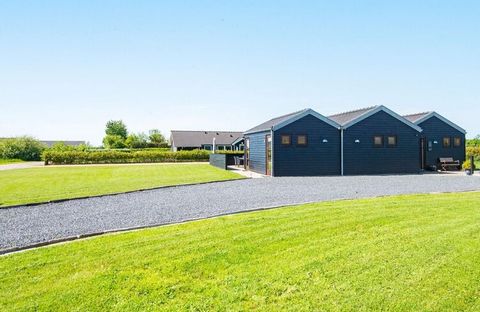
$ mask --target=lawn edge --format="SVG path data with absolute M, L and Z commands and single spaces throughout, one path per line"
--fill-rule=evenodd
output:
M 114 196 L 133 193 L 140 192 L 162 189 L 187 186 L 192 186 L 206 184 L 227 182 L 241 180 L 250 179 L 252 178 L 239 175 L 239 178 L 223 180 L 217 180 L 211 181 L 190 183 L 170 185 L 160 186 L 155 187 L 138 189 L 129 191 L 119 192 L 103 194 L 86 196 L 77 197 L 61 199 L 57 199 L 48 201 L 39 202 L 22 204 L 3 206 L 0 206 L 0 210 L 5 209 L 14 209 L 24 207 L 28 207 L 56 203 L 93 198 L 97 198 L 110 196 Z
M 480 191 L 478 189 L 455 192 L 457 191 L 417 193 L 407 194 L 384 195 L 369 197 L 336 199 L 324 201 L 312 201 L 297 203 L 283 205 L 267 206 L 249 209 L 240 211 L 223 213 L 205 217 L 185 219 L 180 221 L 160 223 L 156 224 L 132 227 L 114 229 L 83 234 L 76 235 L 58 239 L 32 244 L 27 246 L 15 247 L 0 250 L 0 258 L 8 255 L 30 250 L 33 249 L 55 245 L 59 245 L 63 243 L 110 234 L 129 232 L 166 226 L 178 225 L 191 222 L 206 220 L 227 216 L 254 212 L 285 208 L 318 203 L 323 203 L 349 201 L 372 199 L 393 197 L 406 196 L 431 195 L 451 194 L 460 193 L 479 193 Z M 214 182 L 201 183 L 201 184 L 214 183 Z

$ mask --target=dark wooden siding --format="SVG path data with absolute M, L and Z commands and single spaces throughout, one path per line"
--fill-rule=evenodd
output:
M 273 176 L 311 176 L 334 175 L 340 175 L 340 134 L 339 130 L 311 115 L 308 115 L 274 132 L 273 149 Z M 297 146 L 297 135 L 307 135 L 307 146 Z M 291 144 L 287 146 L 281 144 L 281 134 L 286 134 L 291 135 Z M 329 141 L 324 143 L 324 139 Z
M 209 157 L 209 161 L 210 165 L 226 170 L 227 168 L 227 155 L 225 154 L 210 154 Z
M 418 125 L 423 129 L 422 135 L 425 139 L 426 143 L 426 166 L 437 165 L 438 159 L 442 157 L 452 157 L 456 160 L 465 161 L 466 156 L 465 153 L 465 136 L 464 134 L 436 117 L 432 117 Z M 443 137 L 451 137 L 451 148 L 443 148 Z M 462 139 L 462 143 L 460 147 L 454 147 L 453 145 L 454 137 L 459 137 Z M 428 144 L 429 140 L 432 144 L 432 151 L 428 151 Z M 437 141 L 437 145 L 432 142 Z
M 271 132 L 268 131 L 246 135 L 244 136 L 250 140 L 250 170 L 258 173 L 265 174 L 266 172 L 266 155 L 265 136 Z
M 344 175 L 407 173 L 417 173 L 421 170 L 420 149 L 420 133 L 411 127 L 382 111 L 381 111 L 344 130 Z M 380 135 L 384 136 L 384 141 L 385 147 L 374 147 L 373 136 Z M 387 147 L 387 135 L 397 135 L 397 147 Z M 358 139 L 361 143 L 354 143 Z

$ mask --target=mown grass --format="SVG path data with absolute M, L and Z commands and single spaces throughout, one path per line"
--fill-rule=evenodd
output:
M 41 202 L 58 199 L 67 199 L 79 197 L 114 193 L 155 187 L 203 182 L 218 181 L 243 178 L 240 175 L 213 167 L 208 164 L 160 164 L 156 165 L 119 165 L 95 166 L 50 167 L 0 171 L 0 206 Z
M 276 311 L 280 310 L 301 311 L 341 310 L 350 311 L 480 311 L 480 193 L 405 196 L 312 204 L 222 217 L 177 225 L 105 236 L 0 257 L 0 311 L 24 310 L 91 311 L 119 310 L 128 311 L 162 310 L 169 311 L 230 311 L 249 310 Z
M 10 164 L 14 163 L 18 163 L 23 162 L 22 160 L 18 159 L 4 159 L 0 158 L 0 165 Z

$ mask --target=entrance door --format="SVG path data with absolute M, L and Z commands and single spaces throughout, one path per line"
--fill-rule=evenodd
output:
M 271 135 L 266 135 L 265 139 L 266 151 L 266 175 L 271 175 L 272 167 L 272 140 Z

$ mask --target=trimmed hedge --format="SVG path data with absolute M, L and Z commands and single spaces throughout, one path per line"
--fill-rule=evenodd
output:
M 173 152 L 167 151 L 117 151 L 113 150 L 99 151 L 55 151 L 47 150 L 41 155 L 46 165 L 55 164 L 104 164 L 127 163 L 147 163 L 170 162 L 208 161 L 210 152 L 198 150 Z

